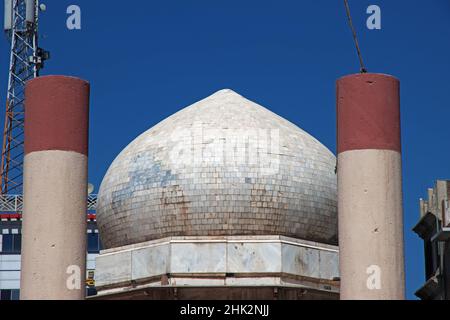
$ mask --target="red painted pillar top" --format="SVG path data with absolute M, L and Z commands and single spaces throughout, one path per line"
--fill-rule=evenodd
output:
M 89 105 L 90 86 L 88 82 L 77 78 L 64 76 L 44 76 L 31 80 L 26 84 L 25 93 L 25 155 L 37 151 L 55 150 L 66 151 L 72 151 L 88 155 L 88 139 Z
M 391 76 L 380 74 L 365 73 L 346 76 L 337 81 L 337 125 L 338 131 L 337 138 L 338 154 L 346 151 L 368 149 L 391 150 L 401 152 L 400 109 L 400 85 L 399 80 Z

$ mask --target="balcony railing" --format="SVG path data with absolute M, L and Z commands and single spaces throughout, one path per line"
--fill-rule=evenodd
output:
M 21 213 L 23 209 L 23 195 L 0 195 L 0 213 Z M 88 196 L 87 203 L 87 211 L 95 211 L 97 203 L 97 194 L 92 194 Z

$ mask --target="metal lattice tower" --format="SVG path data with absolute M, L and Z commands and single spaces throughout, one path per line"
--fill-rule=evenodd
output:
M 23 183 L 24 131 L 24 95 L 25 83 L 39 75 L 39 71 L 43 66 L 43 61 L 48 57 L 48 53 L 38 48 L 38 23 L 39 5 L 37 0 L 5 0 L 5 13 L 4 28 L 11 46 L 9 74 L 3 139 L 3 143 L 0 172 L 1 176 L 1 194 L 21 194 Z

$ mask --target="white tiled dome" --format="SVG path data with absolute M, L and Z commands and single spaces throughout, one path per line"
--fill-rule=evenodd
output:
M 97 218 L 103 245 L 107 248 L 122 246 L 170 236 L 274 235 L 280 235 L 333 244 L 337 244 L 337 197 L 335 168 L 336 162 L 335 156 L 316 139 L 286 120 L 230 90 L 223 90 L 178 112 L 141 135 L 122 151 L 112 164 L 103 180 L 98 197 Z

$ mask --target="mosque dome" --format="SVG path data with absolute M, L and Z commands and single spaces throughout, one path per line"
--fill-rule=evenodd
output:
M 268 110 L 230 90 L 222 90 L 174 114 L 138 137 L 121 152 L 107 171 L 99 191 L 97 209 L 97 220 L 104 248 L 113 248 L 173 236 L 222 236 L 279 235 L 329 244 L 337 244 L 337 191 L 335 170 L 336 158 L 323 144 L 293 124 Z

